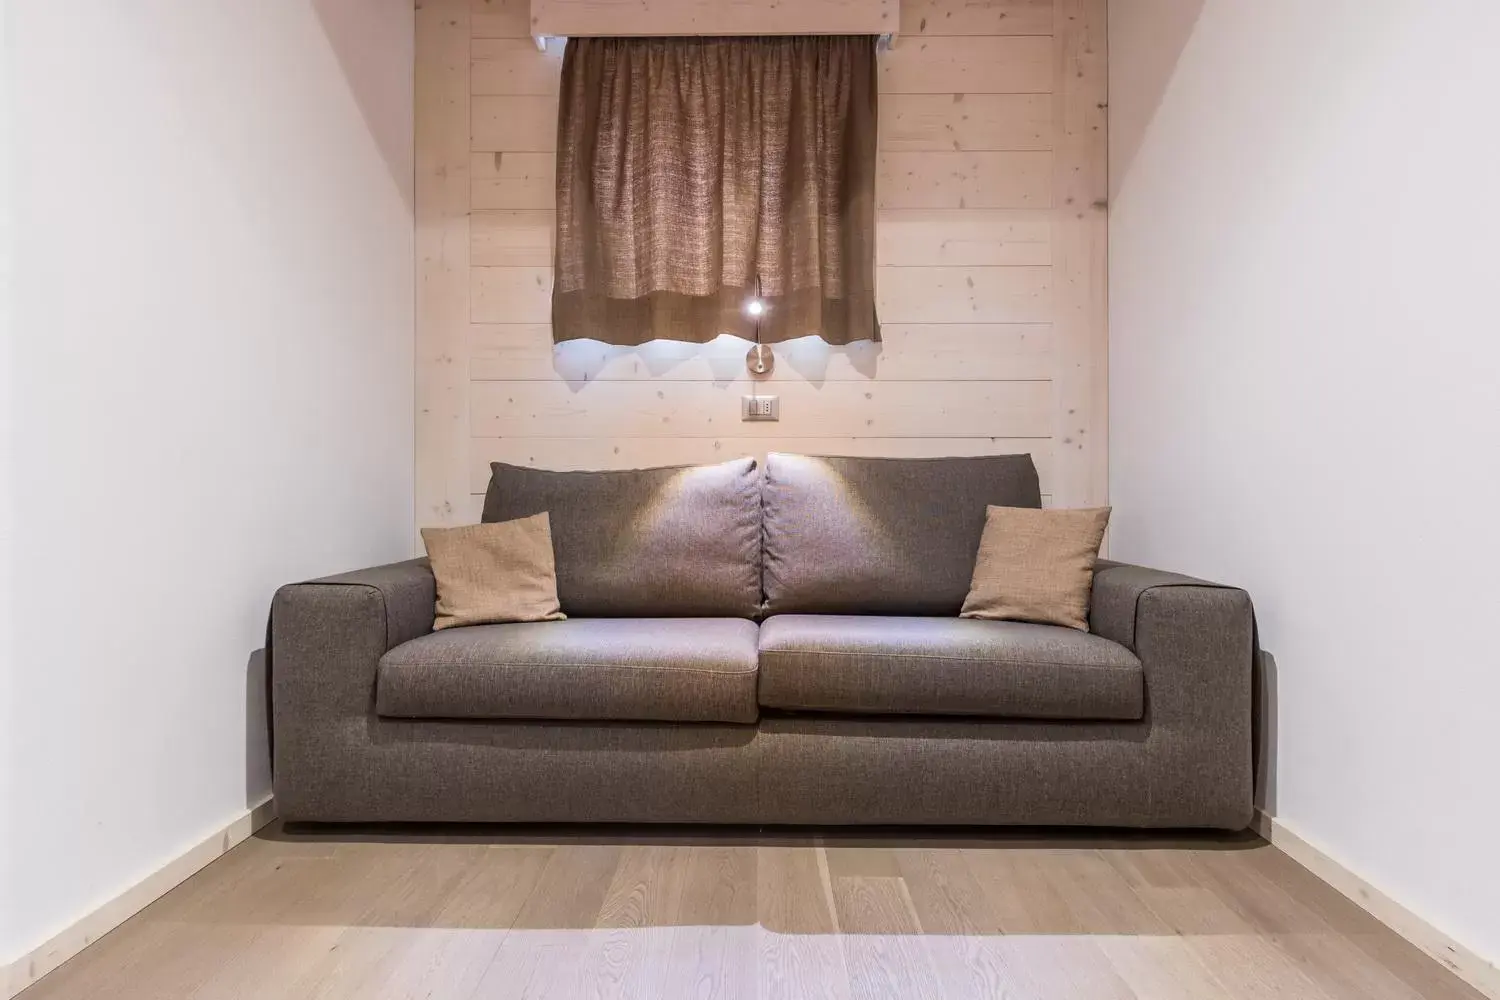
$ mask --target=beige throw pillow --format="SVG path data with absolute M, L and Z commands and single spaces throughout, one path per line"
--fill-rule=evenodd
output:
M 435 629 L 490 623 L 554 621 L 564 619 L 558 600 L 553 547 L 548 514 L 544 513 L 508 521 L 450 528 L 425 528 L 421 531 L 436 583 Z
M 1036 509 L 989 506 L 970 588 L 961 611 L 961 617 L 998 620 L 1016 620 L 1060 625 L 1088 631 L 1087 617 L 1095 565 L 1111 509 Z

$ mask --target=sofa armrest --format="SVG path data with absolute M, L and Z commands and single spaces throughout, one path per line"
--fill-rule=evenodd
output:
M 1137 636 L 1141 599 L 1150 592 L 1160 588 L 1183 587 L 1200 587 L 1214 589 L 1233 589 L 1196 578 L 1135 565 L 1099 560 L 1096 566 L 1090 602 L 1089 619 L 1090 631 L 1137 652 Z
M 278 796 L 298 782 L 294 770 L 325 758 L 326 742 L 339 739 L 338 725 L 355 719 L 362 721 L 374 712 L 375 682 L 379 660 L 389 649 L 433 630 L 436 585 L 427 559 L 417 559 L 285 586 L 278 590 L 272 602 L 270 633 L 274 779 Z
M 1145 712 L 1157 774 L 1165 777 L 1151 791 L 1156 802 L 1204 800 L 1204 789 L 1213 789 L 1212 802 L 1198 801 L 1197 816 L 1206 809 L 1216 817 L 1211 825 L 1234 828 L 1248 824 L 1253 810 L 1253 678 L 1256 635 L 1252 602 L 1244 590 L 1137 566 L 1101 561 L 1096 570 L 1091 601 L 1091 630 L 1132 650 L 1142 662 L 1145 679 Z
M 1090 607 L 1090 631 L 1127 647 L 1140 658 L 1146 673 L 1150 706 L 1158 717 L 1163 710 L 1197 712 L 1209 704 L 1223 705 L 1244 716 L 1248 727 L 1255 633 L 1253 609 L 1248 594 L 1240 589 L 1143 567 L 1100 560 L 1096 568 Z

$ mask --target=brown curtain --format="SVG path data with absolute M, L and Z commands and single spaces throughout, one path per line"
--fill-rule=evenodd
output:
M 555 341 L 590 338 L 628 346 L 659 338 L 703 342 L 725 333 L 755 340 L 756 321 L 744 308 L 758 290 L 767 310 L 760 319 L 759 339 L 770 342 L 816 334 L 835 344 L 878 337 L 874 300 L 874 178 L 876 158 L 875 40 L 873 36 L 794 36 L 746 38 L 571 38 L 565 52 L 559 120 L 556 269 L 552 312 Z

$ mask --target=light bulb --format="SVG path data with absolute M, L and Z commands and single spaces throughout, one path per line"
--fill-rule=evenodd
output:
M 764 303 L 759 298 L 749 300 L 746 306 L 746 311 L 750 316 L 759 317 L 764 313 L 765 309 Z

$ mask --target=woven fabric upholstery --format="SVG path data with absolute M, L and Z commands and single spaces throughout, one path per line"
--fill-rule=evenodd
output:
M 376 710 L 383 716 L 441 718 L 500 718 L 754 722 L 757 716 L 756 625 L 741 619 L 577 619 L 559 622 L 490 625 L 450 630 L 419 638 L 390 650 L 380 660 Z
M 799 613 L 915 615 L 957 615 L 968 592 L 988 506 L 1041 507 L 1037 470 L 1029 455 L 925 459 L 815 457 L 773 453 L 767 459 L 763 491 L 765 515 L 764 547 L 766 610 L 770 614 Z
M 762 625 L 760 639 L 760 703 L 766 707 L 827 712 L 1077 719 L 1139 719 L 1144 701 L 1140 660 L 1120 645 L 1098 637 L 1055 626 L 945 618 L 858 616 L 785 615 L 772 617 Z
M 570 617 L 755 617 L 760 605 L 761 513 L 758 470 L 754 459 L 742 458 L 714 465 L 597 472 L 555 472 L 495 463 L 481 518 L 487 523 L 549 513 L 561 610 Z
M 364 822 L 390 821 L 1082 825 L 1155 828 L 1206 827 L 1241 830 L 1252 817 L 1251 708 L 1252 607 L 1245 592 L 1135 567 L 1104 563 L 1096 572 L 1092 622 L 1095 633 L 1134 652 L 1146 679 L 1144 715 L 1138 721 L 1062 721 L 764 713 L 755 725 L 708 723 L 394 719 L 376 714 L 377 677 L 384 654 L 432 628 L 433 582 L 424 561 L 415 561 L 281 588 L 274 599 L 271 623 L 275 793 L 280 814 L 289 821 Z

